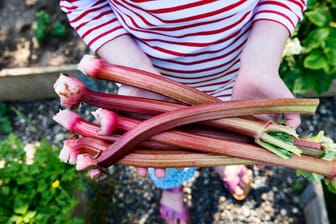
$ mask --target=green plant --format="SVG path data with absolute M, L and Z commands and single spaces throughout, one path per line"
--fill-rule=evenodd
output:
M 59 161 L 58 156 L 59 149 L 50 145 L 47 141 L 43 141 L 37 146 L 27 145 L 16 136 L 11 133 L 6 139 L 0 142 L 0 223 L 14 223 L 18 224 L 25 223 L 83 223 L 82 219 L 75 217 L 71 217 L 73 210 L 78 203 L 77 199 L 73 193 L 84 189 L 80 176 L 73 167 Z M 33 153 L 33 159 L 30 158 Z
M 40 44 L 47 40 L 50 36 L 60 37 L 64 37 L 66 33 L 66 28 L 61 22 L 57 21 L 53 22 L 51 19 L 50 14 L 43 10 L 40 10 L 36 15 L 36 19 L 34 23 L 33 24 L 34 35 L 37 40 Z
M 1 102 L 0 103 L 0 134 L 7 134 L 11 132 L 12 131 L 12 127 L 10 119 L 8 113 L 8 109 L 6 104 Z
M 280 67 L 280 74 L 290 89 L 296 94 L 302 94 L 314 90 L 317 94 L 321 94 L 328 90 L 332 82 L 336 77 L 336 9 L 336 2 L 333 0 L 324 0 L 320 1 L 314 0 L 308 0 L 307 8 L 304 14 L 304 18 L 299 24 L 293 36 L 292 40 L 299 40 L 299 42 L 302 46 L 302 50 L 301 52 L 285 54 Z

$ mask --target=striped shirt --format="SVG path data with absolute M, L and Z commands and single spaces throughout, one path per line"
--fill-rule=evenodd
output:
M 253 22 L 259 20 L 269 20 L 277 22 L 283 25 L 291 35 L 297 24 L 302 18 L 302 13 L 305 7 L 305 0 L 250 0 L 246 1 L 224 0 L 220 1 L 208 0 L 157 0 L 153 1 L 141 0 L 61 0 L 60 7 L 67 15 L 70 23 L 89 47 L 95 51 L 107 42 L 121 35 L 130 34 L 139 46 L 151 60 L 154 66 L 159 72 L 167 77 L 195 88 L 224 100 L 230 99 L 235 78 L 238 72 L 240 54 L 246 41 Z

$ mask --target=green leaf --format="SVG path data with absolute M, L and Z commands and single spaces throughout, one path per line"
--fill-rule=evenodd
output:
M 10 194 L 10 187 L 6 186 L 1 185 L 3 186 L 1 186 L 0 195 L 2 194 L 6 196 Z
M 49 26 L 51 18 L 50 20 L 50 16 L 46 11 L 42 10 L 38 12 L 37 12 L 36 16 L 37 16 L 36 22 L 41 25 Z
M 296 180 L 293 185 L 293 189 L 296 190 L 301 190 L 303 187 L 303 183 L 301 181 L 297 180 Z
M 312 50 L 321 46 L 328 37 L 330 32 L 330 28 L 317 28 L 309 33 L 307 37 L 302 41 L 304 49 L 308 52 Z
M 295 80 L 293 88 L 293 93 L 298 94 L 303 94 L 313 89 L 314 89 L 315 83 L 315 79 L 312 78 L 314 77 L 308 76 L 300 76 Z
M 324 179 L 326 180 L 324 181 L 326 185 L 328 190 L 332 193 L 336 194 L 336 178 L 331 179 L 333 180 L 328 179 Z
M 60 37 L 64 37 L 66 33 L 66 29 L 64 25 L 57 21 L 57 22 L 54 23 L 52 29 L 51 34 L 54 36 Z
M 299 175 L 303 176 L 309 180 L 316 183 L 321 183 L 321 181 L 323 178 L 323 176 L 322 175 L 309 172 L 300 170 L 297 170 L 296 173 L 299 177 Z
M 332 21 L 332 17 L 330 14 L 330 13 L 326 7 L 320 7 L 318 8 L 313 9 L 315 10 L 305 12 L 305 15 L 308 19 L 310 21 L 315 25 L 319 27 L 326 26 Z
M 334 49 L 326 49 L 325 52 L 328 64 L 333 65 L 331 66 L 336 66 L 336 50 Z
M 325 41 L 325 46 L 326 48 L 330 48 L 334 50 L 336 49 L 336 29 L 330 29 L 330 33 L 328 37 Z
M 9 224 L 13 223 L 18 224 L 24 223 L 23 221 L 23 217 L 21 216 L 16 215 L 12 215 L 9 219 L 8 222 Z
M 314 6 L 316 4 L 318 0 L 308 0 L 307 5 L 308 8 L 310 8 Z
M 19 201 L 15 201 L 17 202 L 14 205 L 14 212 L 17 214 L 23 215 L 27 213 L 29 206 L 28 204 Z
M 328 65 L 327 61 L 323 53 L 319 50 L 313 50 L 304 60 L 304 67 L 310 69 L 316 70 L 323 69 L 324 69 L 329 66 Z
M 326 40 L 325 43 L 324 53 L 325 52 L 328 62 L 331 65 L 336 66 L 336 29 L 331 29 L 331 31 L 329 36 Z
M 40 25 L 39 27 L 38 25 L 35 31 L 35 34 L 34 35 L 38 42 L 41 43 L 47 39 L 48 33 L 48 27 L 44 26 L 45 25 Z
M 31 223 L 31 222 L 34 218 L 36 214 L 36 211 L 31 211 L 27 212 L 23 218 L 24 222 L 27 223 Z

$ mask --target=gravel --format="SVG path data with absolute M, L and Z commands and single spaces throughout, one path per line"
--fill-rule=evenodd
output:
M 300 197 L 305 188 L 309 183 L 306 179 L 296 176 L 295 171 L 287 168 L 270 166 L 260 169 L 255 166 L 250 166 L 253 176 L 252 189 L 247 199 L 241 202 L 235 201 L 223 187 L 216 173 L 210 168 L 200 168 L 194 178 L 186 184 L 184 190 L 186 203 L 189 205 L 193 223 L 305 223 L 303 208 Z M 113 188 L 106 197 L 116 200 L 117 212 L 111 215 L 109 223 L 161 223 L 159 212 L 160 191 L 152 184 L 148 177 L 140 177 L 136 175 L 134 167 L 115 165 L 112 170 L 111 178 L 114 184 L 100 186 Z M 12 102 L 8 105 L 13 109 L 11 113 L 12 121 L 15 128 L 14 132 L 27 142 L 38 141 L 46 139 L 60 147 L 62 141 L 69 133 L 53 121 L 52 116 L 59 111 L 60 107 L 58 98 L 44 101 L 30 102 Z M 317 114 L 313 116 L 304 115 L 298 132 L 302 134 L 315 133 L 319 130 L 325 130 L 326 134 L 335 139 L 336 111 L 336 102 L 334 97 L 322 98 Z M 80 111 L 85 115 L 89 114 L 89 108 L 85 107 Z

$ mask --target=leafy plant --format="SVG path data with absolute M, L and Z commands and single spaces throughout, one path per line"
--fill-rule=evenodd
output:
M 336 2 L 333 0 L 323 0 L 321 1 L 313 0 L 308 1 L 307 9 L 304 13 L 304 18 L 297 28 L 297 29 L 291 40 L 298 39 L 302 46 L 302 51 L 298 54 L 286 54 L 283 59 L 280 69 L 280 74 L 290 89 L 297 94 L 302 94 L 307 92 L 313 90 L 318 94 L 321 94 L 329 89 L 332 82 L 336 77 L 336 10 Z
M 52 146 L 46 141 L 42 141 L 41 144 L 36 146 L 33 160 L 29 160 L 29 154 L 25 150 L 25 143 L 20 140 L 15 134 L 10 134 L 6 139 L 0 142 L 0 217 L 0 223 L 14 223 L 18 224 L 25 223 L 83 223 L 82 219 L 71 216 L 74 209 L 78 202 L 73 192 L 83 190 L 83 185 L 80 180 L 80 176 L 73 167 L 59 161 L 58 156 L 59 151 L 56 147 Z
M 38 42 L 42 43 L 47 40 L 50 36 L 60 37 L 64 37 L 66 33 L 66 28 L 61 22 L 57 21 L 53 22 L 51 19 L 50 14 L 43 10 L 40 10 L 36 15 L 36 19 L 34 23 L 33 24 L 33 28 L 35 32 L 34 35 Z
M 11 132 L 12 131 L 12 127 L 10 119 L 8 115 L 8 109 L 6 104 L 1 102 L 0 103 L 0 134 L 7 134 Z

